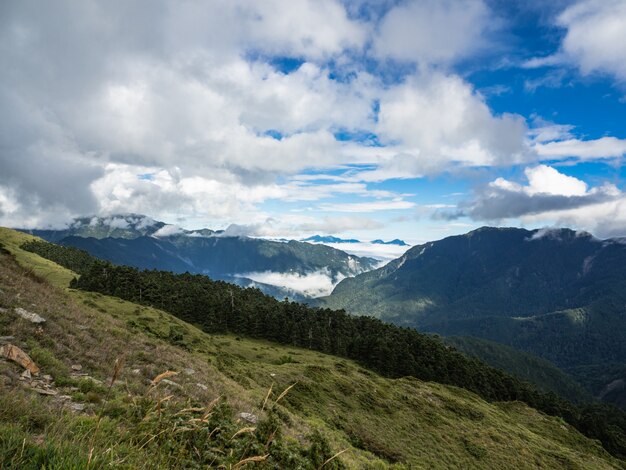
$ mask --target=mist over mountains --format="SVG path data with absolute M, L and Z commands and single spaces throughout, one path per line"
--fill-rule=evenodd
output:
M 161 269 L 179 273 L 186 272 L 202 274 L 248 287 L 257 287 L 269 294 L 281 298 L 303 299 L 328 294 L 337 283 L 346 277 L 356 275 L 379 266 L 380 262 L 373 258 L 355 256 L 322 244 L 314 244 L 296 241 L 276 241 L 244 236 L 232 236 L 228 230 L 186 230 L 174 225 L 169 225 L 138 214 L 123 214 L 106 217 L 87 217 L 76 219 L 64 230 L 24 230 L 49 241 L 86 250 L 93 255 L 117 264 L 122 264 L 144 269 Z

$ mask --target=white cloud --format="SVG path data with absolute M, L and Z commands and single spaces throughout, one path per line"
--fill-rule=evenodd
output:
M 466 57 L 487 45 L 487 34 L 497 22 L 482 0 L 414 0 L 400 3 L 389 11 L 382 20 L 374 37 L 373 44 L 374 53 L 381 57 L 426 64 L 447 63 Z
M 368 202 L 350 203 L 337 203 L 321 204 L 319 207 L 320 210 L 330 212 L 370 212 L 379 211 L 402 210 L 414 208 L 416 204 L 409 201 L 399 199 L 397 200 L 385 200 Z
M 529 150 L 525 142 L 526 124 L 522 116 L 506 114 L 497 116 L 492 113 L 482 97 L 474 91 L 470 85 L 457 76 L 437 73 L 414 75 L 400 85 L 389 89 L 382 95 L 377 130 L 383 140 L 395 148 L 396 154 L 382 161 L 379 169 L 374 171 L 374 176 L 383 178 L 420 176 L 449 167 L 451 161 L 466 165 L 491 165 L 520 162 L 528 158 Z
M 111 228 L 124 229 L 128 228 L 129 227 L 129 223 L 125 218 L 121 217 L 114 217 L 104 222 L 105 225 L 109 225 Z
M 0 222 L 9 225 L 57 224 L 75 214 L 138 212 L 176 223 L 181 217 L 198 225 L 261 224 L 263 234 L 292 233 L 316 226 L 347 230 L 380 228 L 380 222 L 367 218 L 281 216 L 285 221 L 267 228 L 268 214 L 258 207 L 269 200 L 322 202 L 306 209 L 360 213 L 413 208 L 406 195 L 369 187 L 367 183 L 435 174 L 454 166 L 505 165 L 573 155 L 584 159 L 624 154 L 623 141 L 608 137 L 594 141 L 581 141 L 563 133 L 530 134 L 521 116 L 493 113 L 482 96 L 460 76 L 440 72 L 444 67 L 485 47 L 494 19 L 482 0 L 398 2 L 391 6 L 379 24 L 354 19 L 339 0 L 296 0 L 179 2 L 158 0 L 148 9 L 134 2 L 66 1 L 47 3 L 12 2 L 0 16 L 0 67 L 0 147 Z M 387 83 L 367 72 L 358 57 L 418 61 L 416 72 L 401 83 Z M 336 140 L 334 133 L 339 130 L 377 134 L 385 147 Z M 283 73 L 268 60 L 271 55 L 297 57 L 303 62 L 292 73 Z M 290 176 L 311 169 L 333 171 L 332 185 Z M 336 69 L 347 73 L 340 81 L 330 77 Z M 346 195 L 358 196 L 357 202 L 336 202 Z M 367 170 L 354 170 L 355 165 L 368 165 Z
M 229 225 L 220 236 L 243 236 L 298 239 L 318 232 L 338 234 L 349 231 L 356 231 L 381 229 L 385 226 L 380 222 L 366 217 L 356 216 L 350 216 L 346 217 L 336 216 L 315 217 L 304 215 L 287 214 L 281 215 L 280 220 L 269 217 L 254 223 Z
M 328 270 L 321 270 L 306 274 L 292 273 L 284 273 L 269 271 L 245 273 L 238 276 L 245 277 L 257 282 L 287 288 L 309 297 L 319 297 L 329 295 L 335 286 L 345 277 L 339 274 L 334 280 Z
M 616 237 L 623 237 L 626 233 L 626 197 L 622 194 L 620 197 L 607 201 L 576 208 L 550 211 L 548 210 L 535 214 L 531 214 L 521 217 L 522 222 L 529 225 L 540 225 L 565 226 L 584 230 L 588 231 L 601 238 Z
M 533 146 L 538 155 L 543 158 L 552 158 L 575 157 L 583 160 L 588 159 L 613 158 L 620 157 L 626 154 L 626 139 L 620 139 L 613 137 L 603 137 L 595 140 L 588 140 L 570 139 L 537 144 Z
M 183 233 L 183 229 L 182 228 L 175 225 L 165 225 L 162 227 L 153 234 L 154 237 L 169 237 L 175 235 L 177 235 Z
M 455 219 L 464 215 L 478 221 L 502 222 L 518 220 L 527 225 L 567 226 L 589 231 L 599 236 L 623 235 L 626 230 L 626 195 L 615 186 L 609 183 L 590 188 L 582 180 L 562 174 L 555 169 L 545 165 L 525 169 L 528 184 L 524 185 L 500 178 L 475 191 L 473 199 L 460 203 L 458 211 L 438 214 L 443 218 Z
M 552 167 L 545 165 L 539 165 L 535 167 L 525 169 L 525 174 L 529 183 L 527 187 L 522 189 L 530 195 L 539 194 L 546 194 L 570 196 L 581 196 L 587 194 L 587 184 L 583 181 L 576 178 L 562 174 Z
M 362 242 L 360 243 L 323 243 L 323 244 L 360 257 L 369 257 L 386 262 L 399 257 L 405 253 L 412 246 L 406 246 L 379 244 L 373 244 L 369 242 Z
M 620 81 L 626 81 L 626 0 L 582 0 L 566 9 L 558 18 L 558 24 L 568 29 L 562 41 L 562 50 L 568 60 L 577 65 L 583 74 L 597 72 L 610 74 Z
M 339 216 L 326 216 L 324 217 L 304 217 L 294 220 L 291 233 L 297 235 L 308 234 L 308 235 L 319 232 L 325 233 L 340 234 L 344 232 L 358 230 L 373 230 L 385 227 L 381 222 L 366 217 L 356 216 L 349 216 L 345 217 Z

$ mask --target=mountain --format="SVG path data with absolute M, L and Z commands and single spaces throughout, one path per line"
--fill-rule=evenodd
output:
M 483 227 L 464 235 L 451 237 L 413 247 L 402 256 L 381 268 L 343 281 L 337 285 L 331 296 L 321 300 L 320 304 L 333 308 L 343 308 L 355 314 L 369 314 L 395 323 L 445 335 L 468 335 L 496 341 L 543 357 L 563 368 L 626 362 L 626 243 L 621 239 L 600 240 L 587 233 L 563 229 L 529 231 L 524 229 Z
M 402 240 L 398 239 L 391 240 L 386 242 L 380 239 L 375 239 L 377 240 L 372 240 L 370 243 L 374 244 L 391 245 L 406 246 L 410 246 Z
M 337 237 L 331 236 L 327 236 L 315 235 L 301 240 L 305 242 L 318 243 L 352 243 L 350 244 L 363 243 L 359 240 L 355 239 L 344 239 Z M 389 241 L 385 241 L 381 239 L 376 239 L 368 242 L 372 244 L 385 245 L 410 246 L 402 240 L 396 239 Z
M 356 239 L 344 239 L 337 237 L 331 236 L 327 236 L 315 235 L 309 237 L 302 240 L 303 242 L 322 243 L 360 243 L 360 241 Z
M 350 468 L 580 468 L 599 469 L 624 468 L 624 458 L 612 456 L 594 439 L 587 438 L 561 418 L 545 414 L 518 401 L 490 402 L 464 389 L 410 377 L 387 379 L 351 360 L 296 346 L 231 334 L 209 334 L 163 310 L 90 291 L 65 288 L 76 273 L 19 247 L 35 238 L 0 227 L 0 300 L 3 339 L 24 350 L 42 371 L 27 378 L 18 364 L 0 359 L 0 468 L 209 468 Z M 42 324 L 31 323 L 16 314 L 19 308 L 39 313 L 47 320 Z
M 300 299 L 329 292 L 332 286 L 344 277 L 356 275 L 376 267 L 379 262 L 372 258 L 354 256 L 328 246 L 295 241 L 282 242 L 242 236 L 225 236 L 224 232 L 205 229 L 192 231 L 185 230 L 136 214 L 76 219 L 66 230 L 31 230 L 25 231 L 50 241 L 82 249 L 97 257 L 116 263 L 144 269 L 153 269 L 204 274 L 246 286 L 255 286 L 280 298 Z
M 106 217 L 83 217 L 75 219 L 72 222 L 67 228 L 58 230 L 45 229 L 23 230 L 28 233 L 38 236 L 52 242 L 57 242 L 69 236 L 88 237 L 99 239 L 108 237 L 130 239 L 136 238 L 142 236 L 148 236 L 153 235 L 167 225 L 165 223 L 156 221 L 144 215 L 129 213 L 131 214 L 123 214 L 113 215 Z

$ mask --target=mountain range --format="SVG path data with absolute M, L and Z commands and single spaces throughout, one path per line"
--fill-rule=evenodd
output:
M 484 227 L 466 234 L 412 247 L 402 256 L 377 269 L 375 259 L 354 256 L 323 244 L 325 237 L 317 236 L 315 243 L 228 236 L 227 232 L 210 230 L 188 231 L 135 214 L 119 216 L 77 219 L 67 230 L 30 231 L 45 239 L 85 250 L 99 258 L 140 268 L 204 274 L 246 287 L 256 287 L 277 298 L 287 297 L 325 307 L 344 309 L 352 314 L 371 315 L 396 324 L 456 338 L 451 345 L 527 380 L 576 400 L 589 392 L 602 399 L 626 407 L 626 242 L 621 239 L 600 240 L 587 233 L 567 229 L 535 230 Z M 326 280 L 322 289 L 312 290 L 309 284 L 315 276 Z M 561 377 L 551 363 L 571 375 Z M 331 295 L 312 300 L 328 291 L 338 282 Z M 571 377 L 588 391 L 583 393 Z M 524 351 L 533 355 L 525 357 L 516 351 Z M 301 282 L 292 289 L 288 282 Z
M 4 336 L 0 337 L 0 351 L 9 358 L 0 362 L 0 468 L 184 468 L 209 467 L 240 468 L 249 464 L 263 468 L 582 468 L 597 469 L 624 468 L 626 415 L 608 407 L 590 404 L 572 405 L 551 394 L 543 394 L 505 374 L 466 357 L 434 338 L 367 318 L 350 317 L 343 312 L 318 311 L 293 302 L 279 302 L 256 291 L 200 277 L 134 269 L 98 261 L 82 251 L 45 242 L 25 234 L 0 228 L 0 322 Z M 43 323 L 31 323 L 32 311 L 42 315 Z M 519 365 L 535 368 L 535 359 Z
M 360 243 L 365 243 L 357 239 L 343 239 L 338 237 L 332 236 L 313 235 L 307 238 L 301 240 L 301 241 L 315 243 L 349 243 L 353 244 Z M 390 241 L 385 241 L 381 239 L 376 239 L 368 242 L 372 244 L 385 245 L 410 246 L 402 240 L 398 239 L 394 239 Z
M 596 384 L 596 392 L 602 395 L 612 394 L 613 401 L 621 402 L 626 392 L 624 385 L 626 357 L 626 241 L 619 239 L 600 240 L 587 233 L 567 229 L 537 230 L 483 227 L 464 235 L 451 237 L 413 247 L 401 257 L 380 268 L 339 282 L 330 296 L 319 300 L 319 304 L 331 308 L 342 308 L 354 314 L 369 314 L 390 322 L 444 335 L 467 335 L 495 341 L 542 357 L 569 371 L 585 383 L 591 377 L 606 376 L 607 383 Z
M 372 258 L 355 256 L 325 245 L 294 241 L 283 242 L 243 236 L 229 236 L 228 231 L 200 230 L 186 230 L 137 214 L 123 214 L 106 217 L 88 217 L 75 219 L 68 228 L 60 230 L 23 230 L 45 240 L 82 249 L 99 258 L 122 264 L 144 269 L 159 269 L 180 273 L 187 272 L 207 275 L 215 279 L 226 280 L 243 286 L 256 287 L 271 295 L 281 298 L 301 299 L 329 292 L 333 285 L 346 277 L 356 275 L 379 266 L 379 261 Z

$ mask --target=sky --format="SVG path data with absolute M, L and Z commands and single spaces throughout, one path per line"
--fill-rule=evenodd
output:
M 370 240 L 398 238 L 417 243 L 467 231 L 483 225 L 535 227 L 567 226 L 603 237 L 626 236 L 626 200 L 623 161 L 626 150 L 626 0 L 413 0 L 247 0 L 40 1 L 0 2 L 0 225 L 31 228 L 63 227 L 75 216 L 138 213 L 187 228 L 224 229 L 234 224 L 243 235 L 298 238 L 317 233 Z

